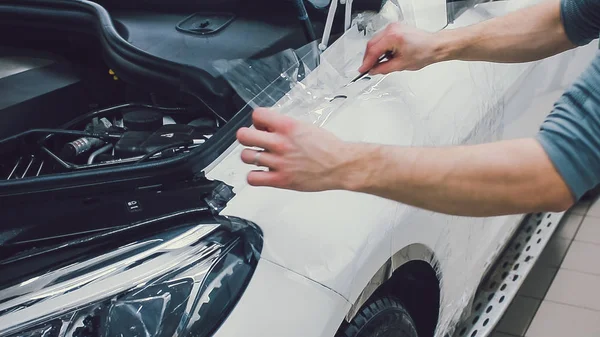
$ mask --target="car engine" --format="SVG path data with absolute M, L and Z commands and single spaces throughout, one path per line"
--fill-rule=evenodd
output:
M 145 104 L 128 103 L 90 112 L 75 119 L 56 129 L 31 129 L 22 133 L 0 140 L 0 147 L 10 145 L 19 147 L 18 155 L 4 157 L 0 166 L 0 171 L 7 180 L 18 179 L 45 174 L 93 168 L 103 166 L 143 162 L 149 160 L 162 159 L 185 153 L 205 142 L 220 127 L 219 120 L 215 118 L 194 116 L 184 108 L 169 108 Z

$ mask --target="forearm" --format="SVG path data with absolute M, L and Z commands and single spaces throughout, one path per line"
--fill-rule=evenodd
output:
M 437 32 L 437 49 L 438 61 L 455 60 L 500 62 L 504 63 L 527 62 L 542 59 L 575 47 L 568 38 L 561 20 L 560 7 L 560 0 L 546 0 L 539 4 L 513 12 L 504 16 L 491 19 L 471 26 Z
M 345 189 L 376 195 L 414 206 L 443 213 L 467 216 L 491 216 L 542 211 L 553 211 L 565 209 L 573 202 L 570 192 L 541 147 L 534 139 L 524 139 L 471 146 L 432 148 L 422 148 L 369 145 L 353 145 L 353 152 L 358 153 L 358 159 L 346 167 L 343 180 Z

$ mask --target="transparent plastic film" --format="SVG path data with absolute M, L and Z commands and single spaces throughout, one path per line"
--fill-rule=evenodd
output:
M 253 108 L 262 107 L 272 108 L 287 115 L 322 126 L 343 100 L 350 94 L 355 95 L 368 87 L 363 81 L 346 86 L 358 74 L 358 69 L 361 65 L 367 42 L 375 33 L 391 23 L 400 21 L 413 25 L 410 2 L 391 0 L 385 3 L 380 13 L 360 13 L 354 16 L 352 26 L 327 49 L 321 53 L 317 40 L 297 49 L 289 49 L 268 57 L 256 59 L 221 60 L 214 62 L 214 67 L 227 81 L 241 98 Z
M 578 72 L 576 58 L 587 54 L 566 53 L 536 62 L 513 64 L 451 61 L 435 64 L 416 71 L 406 71 L 370 77 L 349 85 L 361 65 L 367 41 L 387 23 L 400 19 L 411 25 L 407 7 L 402 5 L 402 15 L 365 13 L 355 16 L 352 27 L 323 53 L 317 63 L 313 45 L 257 61 L 241 60 L 221 64 L 224 76 L 249 103 L 256 107 L 270 107 L 283 114 L 318 125 L 347 141 L 386 144 L 398 146 L 439 146 L 479 144 L 534 135 L 552 107 L 551 94 L 561 91 Z M 247 174 L 257 167 L 242 163 L 240 156 L 243 147 L 237 144 L 207 176 L 230 184 L 237 195 L 222 212 L 248 219 L 260 225 L 265 230 L 265 246 L 263 258 L 300 274 L 344 296 L 353 306 L 347 316 L 348 320 L 372 294 L 370 290 L 387 280 L 386 263 L 396 266 L 403 261 L 419 260 L 429 262 L 434 268 L 440 283 L 440 308 L 435 337 L 452 336 L 456 326 L 467 314 L 482 279 L 521 221 L 521 216 L 474 218 L 445 215 L 367 195 L 342 191 L 306 193 L 270 188 L 251 188 L 246 181 Z M 464 27 L 537 3 L 533 0 L 465 4 L 446 29 Z M 258 78 L 269 86 L 248 85 Z M 302 77 L 298 78 L 298 68 L 308 69 Z M 269 66 L 280 59 L 280 68 Z M 257 69 L 266 69 L 267 77 Z

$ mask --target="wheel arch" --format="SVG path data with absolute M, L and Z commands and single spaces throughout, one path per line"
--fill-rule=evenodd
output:
M 433 251 L 428 246 L 418 243 L 407 246 L 398 251 L 387 260 L 372 277 L 356 299 L 345 317 L 344 323 L 351 321 L 365 304 L 372 298 L 382 293 L 391 293 L 400 299 L 405 305 L 415 321 L 420 336 L 433 336 L 439 315 L 441 290 L 441 272 L 438 267 L 439 263 Z

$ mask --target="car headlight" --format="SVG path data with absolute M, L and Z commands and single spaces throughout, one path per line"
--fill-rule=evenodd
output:
M 238 219 L 225 219 L 220 223 L 192 224 L 169 229 L 140 241 L 131 243 L 109 252 L 79 260 L 41 275 L 35 276 L 10 287 L 0 290 L 0 336 L 13 337 L 142 337 L 191 336 L 202 337 L 211 335 L 228 315 L 244 290 L 255 268 L 262 243 L 258 229 Z

